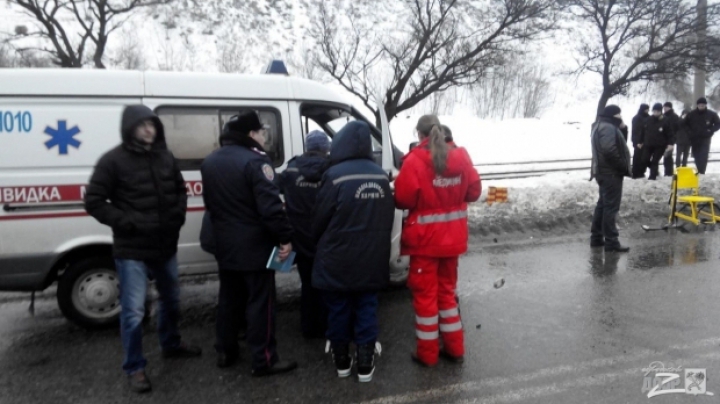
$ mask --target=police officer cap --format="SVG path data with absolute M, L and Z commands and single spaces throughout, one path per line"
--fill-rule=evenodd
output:
M 268 127 L 262 124 L 257 113 L 255 111 L 249 110 L 250 111 L 245 111 L 237 115 L 232 116 L 224 125 L 222 133 L 223 136 L 233 133 L 237 133 L 243 135 L 247 135 L 252 131 L 257 131 Z

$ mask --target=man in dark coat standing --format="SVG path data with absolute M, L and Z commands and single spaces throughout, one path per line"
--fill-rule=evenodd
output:
M 677 144 L 677 139 L 681 124 L 680 118 L 673 109 L 673 105 L 670 101 L 663 104 L 663 114 L 669 123 L 672 130 L 672 136 Z M 674 167 L 673 150 L 670 150 L 665 153 L 663 158 L 664 174 L 666 176 L 674 176 Z M 678 153 L 676 157 L 679 161 L 680 155 Z
M 103 155 L 97 163 L 85 196 L 85 210 L 101 223 L 110 226 L 113 231 L 113 253 L 119 281 L 121 312 L 120 317 L 121 335 L 124 351 L 123 369 L 127 374 L 130 388 L 139 393 L 151 391 L 151 384 L 145 372 L 147 362 L 142 353 L 142 321 L 144 317 L 149 275 L 154 277 L 159 296 L 158 331 L 163 358 L 199 356 L 201 349 L 182 342 L 178 330 L 179 308 L 179 292 L 178 269 L 176 256 L 179 233 L 185 221 L 187 198 L 183 177 L 171 152 L 167 149 L 163 125 L 157 116 L 145 105 L 130 105 L 123 110 L 121 126 L 122 144 Z
M 279 186 L 285 197 L 285 204 L 287 213 L 294 230 L 293 245 L 297 254 L 295 260 L 301 280 L 301 327 L 303 336 L 307 339 L 318 338 L 324 338 L 327 326 L 327 310 L 322 300 L 321 293 L 312 286 L 312 271 L 316 249 L 316 242 L 313 238 L 311 230 L 313 222 L 313 214 L 316 203 L 316 199 L 323 173 L 329 166 L 328 154 L 330 150 L 330 142 L 328 137 L 324 132 L 316 130 L 311 132 L 306 136 L 305 145 L 305 153 L 290 160 L 285 171 L 279 177 Z
M 593 126 L 591 139 L 592 149 L 592 177 L 596 179 L 599 187 L 599 198 L 594 212 L 591 233 L 591 247 L 604 247 L 606 252 L 626 252 L 630 249 L 621 245 L 618 239 L 619 235 L 616 224 L 616 220 L 621 204 L 623 178 L 630 175 L 630 154 L 624 137 L 620 128 L 622 124 L 621 109 L 615 105 L 608 105 Z
M 313 233 L 318 242 L 312 277 L 313 286 L 321 290 L 329 312 L 327 337 L 330 343 L 339 378 L 350 376 L 352 364 L 349 348 L 350 341 L 357 345 L 358 377 L 361 382 L 371 382 L 374 370 L 374 358 L 378 333 L 377 309 L 378 305 L 378 292 L 389 284 L 389 265 L 392 227 L 394 216 L 394 201 L 387 174 L 373 160 L 369 126 L 365 122 L 355 121 L 349 123 L 334 136 L 330 157 L 331 167 L 325 172 L 317 199 Z
M 678 122 L 678 129 L 676 133 L 676 161 L 675 163 L 676 167 L 686 167 L 690 153 L 691 145 L 688 130 L 684 122 L 687 115 L 690 111 L 684 108 Z
M 639 147 L 644 150 L 644 163 L 650 170 L 650 174 L 647 180 L 656 180 L 659 173 L 659 162 L 663 155 L 674 148 L 675 141 L 673 129 L 669 120 L 662 113 L 663 106 L 657 102 L 653 107 L 652 116 L 646 121 L 641 133 L 641 137 Z
M 281 260 L 287 259 L 291 251 L 292 228 L 284 211 L 271 161 L 264 151 L 266 128 L 255 111 L 246 111 L 229 119 L 224 125 L 220 139 L 221 147 L 206 158 L 202 164 L 203 198 L 210 215 L 215 242 L 215 254 L 219 269 L 220 288 L 216 330 L 217 367 L 231 366 L 239 358 L 238 335 L 241 316 L 238 312 L 246 302 L 247 331 L 246 340 L 252 354 L 252 376 L 264 376 L 291 371 L 298 366 L 295 362 L 280 361 L 276 348 L 275 331 L 276 299 L 275 272 L 265 267 L 274 247 L 279 246 Z
M 707 101 L 704 97 L 697 100 L 697 108 L 691 111 L 686 117 L 684 121 L 685 126 L 689 132 L 689 135 L 692 148 L 692 152 L 698 172 L 701 174 L 705 174 L 708 160 L 712 137 L 714 133 L 720 130 L 720 119 L 717 113 L 707 108 Z
M 638 113 L 633 117 L 631 125 L 631 139 L 633 146 L 632 169 L 632 179 L 644 178 L 646 169 L 643 163 L 643 153 L 642 149 L 638 147 L 640 143 L 641 132 L 646 120 L 649 118 L 649 110 L 650 108 L 648 104 L 641 104 Z

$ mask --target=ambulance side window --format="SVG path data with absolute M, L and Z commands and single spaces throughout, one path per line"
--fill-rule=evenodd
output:
M 166 142 L 169 149 L 178 161 L 181 170 L 198 170 L 206 156 L 219 147 L 219 139 L 220 129 L 219 110 L 215 108 L 200 108 L 164 107 L 157 111 L 158 115 L 164 126 Z

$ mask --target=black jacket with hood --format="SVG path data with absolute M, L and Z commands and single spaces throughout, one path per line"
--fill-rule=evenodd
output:
M 720 128 L 720 119 L 717 113 L 711 110 L 706 109 L 702 111 L 696 108 L 689 112 L 684 121 L 685 126 L 688 130 L 690 139 L 710 139 Z
M 270 159 L 259 144 L 247 135 L 232 132 L 221 137 L 222 147 L 210 154 L 202 163 L 201 170 L 203 185 L 203 199 L 208 212 L 215 245 L 214 252 L 220 270 L 243 271 L 266 270 L 266 265 L 274 247 L 291 241 L 292 230 L 279 195 L 279 189 L 275 182 L 275 173 Z
M 311 231 L 316 199 L 323 173 L 329 167 L 329 160 L 325 153 L 312 151 L 293 158 L 288 163 L 287 168 L 279 177 L 278 184 L 285 197 L 285 206 L 288 217 L 293 227 L 294 232 L 293 239 L 293 247 L 297 252 L 312 258 L 315 254 L 316 244 Z
M 114 238 L 113 253 L 115 258 L 139 260 L 167 260 L 176 253 L 180 229 L 185 221 L 187 194 L 182 175 L 172 154 L 167 148 L 163 125 L 159 119 L 147 106 L 134 105 L 124 108 L 121 126 L 122 144 L 103 155 L 98 162 L 92 175 L 85 197 L 85 210 L 100 222 L 112 228 Z M 134 129 L 143 121 L 148 119 L 155 123 L 157 134 L 153 144 L 148 151 L 133 138 Z
M 659 116 L 650 116 L 646 121 L 641 134 L 640 144 L 643 144 L 643 147 L 665 147 L 675 144 L 675 130 L 673 122 L 662 114 Z
M 641 108 L 638 112 L 638 114 L 633 117 L 631 125 L 631 140 L 634 147 L 641 143 L 641 133 L 646 121 L 649 117 L 649 114 L 647 113 L 645 108 L 641 107 Z
M 331 167 L 325 172 L 317 199 L 313 228 L 313 235 L 318 241 L 312 276 L 312 285 L 320 290 L 347 292 L 368 292 L 383 289 L 389 283 L 389 265 L 392 229 L 394 216 L 394 200 L 387 175 L 382 168 L 373 161 L 369 126 L 360 120 L 349 123 L 334 136 L 330 157 Z
M 592 157 L 591 178 L 601 175 L 630 176 L 630 172 L 631 159 L 626 140 L 619 126 L 622 121 L 614 117 L 600 116 L 598 120 L 592 127 L 591 141 L 592 151 Z

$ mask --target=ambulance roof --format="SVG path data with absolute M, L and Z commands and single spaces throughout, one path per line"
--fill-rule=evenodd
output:
M 122 71 L 91 69 L 0 69 L 0 96 L 62 96 L 85 97 L 159 97 L 259 99 L 286 99 L 327 101 L 348 104 L 348 100 L 337 92 L 320 83 L 301 78 L 275 74 L 246 74 L 137 71 Z

